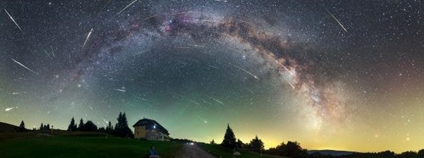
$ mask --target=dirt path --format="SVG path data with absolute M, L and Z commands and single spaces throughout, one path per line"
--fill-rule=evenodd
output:
M 215 157 L 203 150 L 196 145 L 184 145 L 183 149 L 180 152 L 176 158 L 215 158 Z

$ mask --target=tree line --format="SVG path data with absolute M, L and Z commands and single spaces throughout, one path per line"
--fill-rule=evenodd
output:
M 243 143 L 240 139 L 236 139 L 235 135 L 233 131 L 228 124 L 225 133 L 223 141 L 220 145 L 229 148 L 237 150 L 241 148 L 256 152 L 261 153 L 272 155 L 283 156 L 297 158 L 358 158 L 362 158 L 366 157 L 369 158 L 424 158 L 424 149 L 419 150 L 418 152 L 412 151 L 408 151 L 397 154 L 391 151 L 387 151 L 371 153 L 355 153 L 347 155 L 335 156 L 328 155 L 324 155 L 318 152 L 312 153 L 308 153 L 307 150 L 302 148 L 298 142 L 294 141 L 289 141 L 286 143 L 283 142 L 279 145 L 273 148 L 266 150 L 264 148 L 264 144 L 261 139 L 256 136 L 248 143 Z M 213 140 L 209 143 L 214 145 L 217 143 Z
M 26 128 L 25 125 L 24 121 L 22 120 L 20 124 L 16 129 L 17 132 L 25 132 L 30 130 Z M 46 130 L 50 130 L 53 129 L 53 126 L 50 126 L 50 124 L 44 124 L 42 122 L 39 128 L 40 131 Z M 31 129 L 34 131 L 37 129 L 35 128 Z
M 92 121 L 88 120 L 88 121 L 84 123 L 83 119 L 81 117 L 79 124 L 76 124 L 74 118 L 72 118 L 68 127 L 67 131 L 73 132 L 74 131 L 83 131 L 102 132 L 107 133 L 120 137 L 127 137 L 132 138 L 133 134 L 131 130 L 128 125 L 127 119 L 125 113 L 120 112 L 117 119 L 117 123 L 113 127 L 111 121 L 109 121 L 107 126 L 98 128 Z
M 235 149 L 235 150 L 243 148 L 243 149 L 247 149 L 255 152 L 268 154 L 273 155 L 285 156 L 292 157 L 307 157 L 308 155 L 307 150 L 302 148 L 298 142 L 293 142 L 289 141 L 286 145 L 284 142 L 277 146 L 277 147 L 266 150 L 264 149 L 264 145 L 263 141 L 256 136 L 248 143 L 243 143 L 240 139 L 236 139 L 235 135 L 228 123 L 227 128 L 222 142 L 223 143 L 219 144 L 227 148 Z M 213 141 L 212 139 L 211 144 L 215 144 L 214 139 Z
M 112 121 L 109 121 L 107 126 L 98 128 L 98 126 L 90 120 L 85 121 L 81 118 L 78 125 L 76 122 L 73 116 L 72 118 L 69 125 L 68 126 L 67 131 L 72 132 L 80 131 L 87 132 L 101 132 L 106 133 L 120 137 L 124 137 L 133 138 L 133 133 L 129 127 L 128 125 L 127 118 L 125 113 L 120 112 L 117 119 L 117 122 L 114 127 L 111 122 Z M 53 130 L 53 125 L 41 123 L 40 127 L 39 128 L 40 131 L 46 131 Z M 22 120 L 20 124 L 17 128 L 16 131 L 21 132 L 29 131 L 29 130 L 25 128 L 25 124 L 23 120 Z M 37 130 L 34 127 L 33 131 Z
M 223 143 L 219 144 L 227 148 L 238 149 L 242 148 L 249 149 L 253 151 L 259 152 L 263 152 L 264 150 L 264 144 L 261 139 L 258 138 L 258 136 L 256 136 L 248 143 L 243 143 L 240 139 L 236 139 L 235 135 L 228 123 L 227 128 L 222 142 Z M 215 144 L 214 139 L 213 141 L 212 139 L 211 144 Z

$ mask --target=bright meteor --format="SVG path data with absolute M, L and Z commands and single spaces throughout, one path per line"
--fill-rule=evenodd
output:
M 9 17 L 21 32 L 24 33 L 22 29 L 15 20 L 9 13 L 5 8 L 4 10 Z
M 330 12 L 326 9 L 327 13 L 340 25 L 345 32 L 349 32 L 347 30 L 339 20 Z
M 11 59 L 11 60 L 19 65 L 24 68 L 33 73 L 38 75 L 38 73 L 29 68 L 21 63 L 12 58 Z

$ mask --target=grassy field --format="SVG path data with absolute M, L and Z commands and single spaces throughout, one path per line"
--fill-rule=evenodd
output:
M 51 132 L 47 131 L 41 132 L 31 132 L 0 133 L 0 158 L 10 158 L 14 157 L 19 158 L 40 157 L 81 158 L 79 157 L 102 158 L 147 158 L 150 147 L 154 145 L 156 149 L 160 154 L 162 158 L 175 158 L 182 148 L 184 144 L 171 142 L 149 141 L 121 138 L 110 136 L 104 133 L 92 132 L 77 132 L 55 131 Z M 233 150 L 217 145 L 201 144 L 197 144 L 206 151 L 217 157 L 228 158 L 233 158 Z M 246 150 L 240 150 L 241 156 L 237 157 L 250 158 L 260 158 L 261 154 Z M 278 156 L 262 155 L 263 158 L 276 158 Z
M 228 158 L 233 158 L 233 150 L 231 149 L 226 148 L 219 145 L 213 145 L 205 144 L 200 146 L 206 151 L 217 157 Z M 240 157 L 241 158 L 280 158 L 284 158 L 286 157 L 282 157 L 269 155 L 262 154 L 262 157 L 260 153 L 253 152 L 249 150 L 243 149 L 242 149 L 238 151 L 242 154 L 239 156 L 234 156 L 234 158 Z
M 172 158 L 176 152 L 182 148 L 182 145 L 171 142 L 142 141 L 138 140 L 101 136 L 94 137 L 92 136 L 88 137 L 68 136 L 53 136 L 55 137 L 33 138 L 29 138 L 10 140 L 0 142 L 0 154 L 2 158 L 17 157 L 21 158 L 32 157 L 70 157 L 74 158 L 79 157 L 84 157 L 115 158 L 120 157 L 137 158 L 148 157 L 148 152 L 151 146 L 155 146 L 156 150 L 161 154 L 163 158 Z

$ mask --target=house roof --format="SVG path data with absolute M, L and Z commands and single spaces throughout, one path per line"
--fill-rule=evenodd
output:
M 150 119 L 144 118 L 142 119 L 141 119 L 134 124 L 133 127 L 143 126 L 147 126 L 147 127 L 151 126 L 155 126 L 156 128 L 169 135 L 168 129 L 167 131 L 162 125 L 160 125 L 157 121 Z

